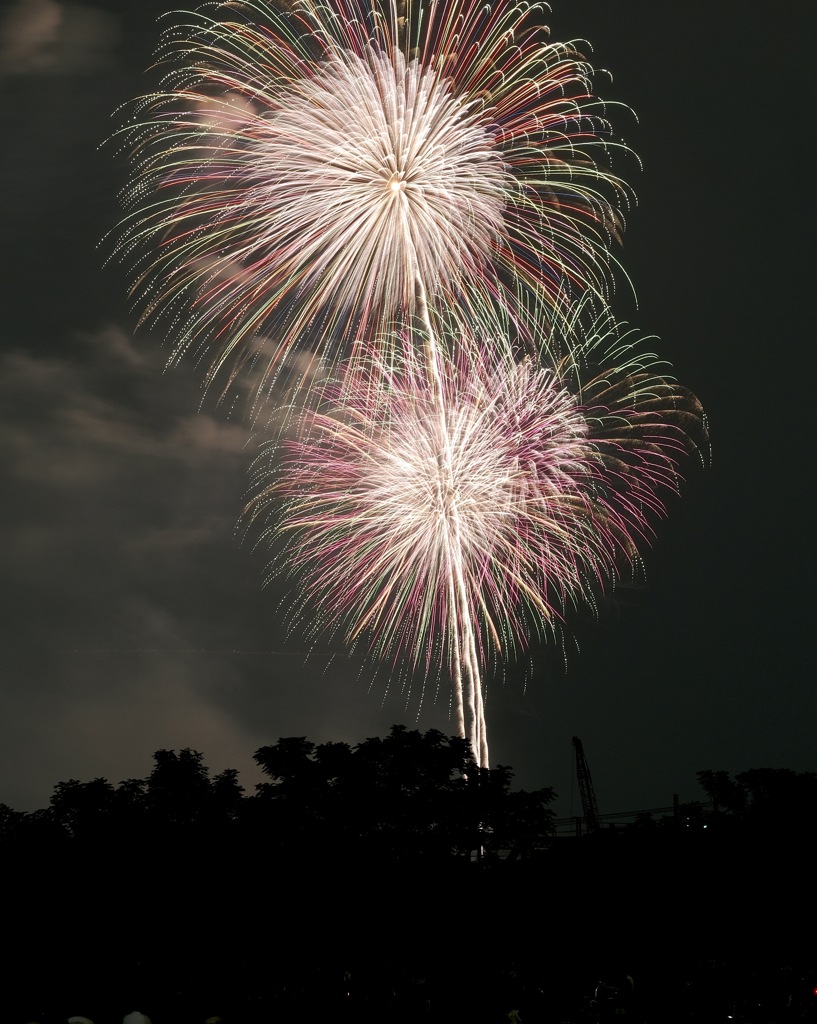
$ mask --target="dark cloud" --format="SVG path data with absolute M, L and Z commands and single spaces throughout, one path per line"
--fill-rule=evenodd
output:
M 111 65 L 118 34 L 116 19 L 108 13 L 78 4 L 59 2 L 55 0 L 18 0 L 7 10 L 0 23 L 0 75 L 31 75 L 63 76 L 95 74 Z
M 240 767 L 249 786 L 256 778 L 250 756 L 253 750 L 285 733 L 355 741 L 385 731 L 393 721 L 416 713 L 420 692 L 394 690 L 382 705 L 388 681 L 357 659 L 331 658 L 331 643 L 312 654 L 285 628 L 286 586 L 260 587 L 265 555 L 241 543 L 237 526 L 257 438 L 210 401 L 204 411 L 195 378 L 187 371 L 161 373 L 164 359 L 160 346 L 136 342 L 123 330 L 111 327 L 67 338 L 63 357 L 13 349 L 0 357 L 0 478 L 9 497 L 0 510 L 5 543 L 0 558 L 4 586 L 0 646 L 4 684 L 0 696 L 0 800 L 23 810 L 42 805 L 58 779 L 107 775 L 114 780 L 147 772 L 153 749 L 188 746 L 203 750 L 212 768 Z M 448 729 L 446 704 L 423 721 Z
M 172 384 L 160 375 L 156 351 L 135 346 L 123 332 L 110 328 L 75 340 L 72 358 L 39 357 L 14 350 L 0 358 L 0 428 L 3 438 L 0 469 L 10 500 L 3 505 L 5 603 L 3 619 L 4 707 L 1 744 L 7 774 L 16 781 L 4 798 L 27 804 L 55 781 L 54 772 L 105 772 L 105 750 L 122 752 L 121 773 L 157 746 L 188 742 L 247 756 L 252 740 L 237 741 L 238 728 L 206 696 L 214 665 L 205 658 L 180 665 L 174 655 L 158 656 L 156 651 L 193 650 L 212 643 L 205 612 L 186 592 L 191 578 L 219 546 L 230 546 L 244 482 L 246 431 L 210 413 L 176 412 Z M 41 752 L 35 773 L 24 767 L 28 747 Z

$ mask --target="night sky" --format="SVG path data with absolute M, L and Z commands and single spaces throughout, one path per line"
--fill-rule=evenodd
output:
M 20 0 L 0 5 L 0 120 L 3 143 L 0 487 L 2 608 L 0 619 L 0 800 L 22 811 L 44 806 L 57 780 L 145 776 L 156 748 L 195 747 L 214 771 L 235 766 L 248 789 L 257 781 L 251 752 L 283 735 L 354 742 L 387 732 L 392 723 L 453 732 L 446 693 L 386 690 L 388 675 L 324 646 L 307 660 L 303 643 L 283 629 L 285 585 L 262 586 L 266 557 L 236 531 L 257 442 L 239 404 L 225 409 L 200 390 L 202 371 L 190 362 L 164 373 L 168 343 L 150 329 L 135 331 L 123 268 L 106 262 L 112 245 L 100 241 L 121 217 L 116 197 L 127 173 L 113 146 L 99 146 L 122 121 L 115 108 L 157 84 L 147 69 L 167 5 L 153 0 Z M 602 813 L 656 807 L 699 796 L 696 770 L 771 767 L 817 771 L 814 617 L 812 401 L 802 391 L 812 384 L 814 113 L 813 55 L 817 9 L 811 0 L 787 0 L 781 5 L 693 0 L 562 0 L 552 6 L 553 39 L 589 39 L 595 65 L 614 73 L 597 77 L 597 93 L 634 109 L 611 114 L 620 133 L 642 159 L 643 170 L 628 169 L 640 202 L 630 214 L 621 259 L 636 285 L 638 309 L 622 286 L 616 306 L 619 316 L 662 339 L 655 346 L 704 403 L 710 422 L 714 458 L 706 471 L 689 461 L 686 483 L 646 560 L 646 583 L 620 589 L 602 605 L 598 622 L 579 616 L 571 625 L 582 652 L 569 649 L 566 675 L 556 651 L 535 652 L 526 689 L 515 672 L 489 685 L 488 718 L 493 763 L 512 764 L 521 787 L 554 786 L 560 815 L 581 812 L 572 777 L 571 735 L 582 737 Z

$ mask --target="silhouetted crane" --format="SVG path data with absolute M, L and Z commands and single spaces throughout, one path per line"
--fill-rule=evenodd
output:
M 587 833 L 596 832 L 599 828 L 599 815 L 590 772 L 581 741 L 578 737 L 574 736 L 572 742 L 575 751 L 576 767 L 576 772 L 585 822 Z

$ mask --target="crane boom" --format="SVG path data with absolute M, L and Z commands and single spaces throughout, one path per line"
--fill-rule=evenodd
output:
M 587 832 L 596 832 L 599 828 L 599 815 L 590 772 L 584 752 L 582 742 L 578 737 L 574 736 L 572 742 L 575 751 L 576 771 Z

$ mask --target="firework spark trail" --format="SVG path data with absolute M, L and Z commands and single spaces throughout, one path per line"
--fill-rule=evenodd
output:
M 536 298 L 539 316 L 568 317 L 575 298 L 587 290 L 604 302 L 610 283 L 610 241 L 620 233 L 627 186 L 606 166 L 617 145 L 601 104 L 590 94 L 591 69 L 571 44 L 549 43 L 536 5 L 498 4 L 491 9 L 473 0 L 401 7 L 388 0 L 379 14 L 361 0 L 305 1 L 278 12 L 263 2 L 215 6 L 224 23 L 202 13 L 165 33 L 159 59 L 170 66 L 161 92 L 144 97 L 121 137 L 135 164 L 125 201 L 132 211 L 120 229 L 118 252 L 135 266 L 134 286 L 146 318 L 170 323 L 176 360 L 189 348 L 212 349 L 209 382 L 229 363 L 236 374 L 244 361 L 258 359 L 258 336 L 271 337 L 266 378 L 259 387 L 259 403 L 290 354 L 305 348 L 331 361 L 348 359 L 351 339 L 365 337 L 364 359 L 378 339 L 388 346 L 389 326 L 414 314 L 415 270 L 419 270 L 434 310 L 456 306 L 470 319 L 493 318 L 496 308 L 523 339 L 531 333 L 517 297 Z M 405 191 L 405 210 L 399 215 L 390 199 L 391 187 Z
M 449 413 L 443 381 L 444 370 L 441 352 L 429 313 L 424 285 L 418 267 L 416 281 L 419 297 L 419 311 L 426 330 L 426 368 L 433 384 L 442 447 L 440 453 L 440 476 L 437 482 L 437 502 L 449 539 L 446 564 L 448 571 L 447 588 L 449 592 L 448 627 L 452 638 L 454 699 L 460 734 L 469 738 L 472 751 L 479 766 L 487 766 L 489 762 L 481 673 L 475 639 L 475 629 L 467 592 L 463 562 L 462 528 L 454 469 L 455 451 L 449 423 Z M 465 705 L 469 709 L 466 722 Z

